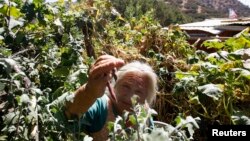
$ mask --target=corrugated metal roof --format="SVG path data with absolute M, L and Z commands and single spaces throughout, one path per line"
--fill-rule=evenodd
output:
M 222 32 L 220 31 L 222 30 L 218 30 L 212 27 L 181 27 L 182 30 L 196 30 L 208 32 L 212 34 L 216 35 Z
M 224 30 L 226 27 L 226 26 L 230 26 L 230 30 L 231 29 L 233 25 L 237 25 L 237 27 L 241 25 L 242 25 L 242 29 L 240 28 L 237 29 L 242 30 L 247 27 L 244 26 L 250 25 L 250 18 L 235 19 L 221 18 L 215 18 L 213 19 L 209 19 L 199 22 L 190 23 L 179 25 L 182 30 L 198 30 L 208 32 L 215 35 L 221 33 L 221 30 L 218 28 L 223 26 Z
M 250 24 L 250 18 L 234 19 L 227 19 L 223 18 L 223 19 L 216 18 L 214 19 L 207 19 L 203 21 L 199 22 L 189 23 L 180 25 L 180 27 L 210 27 L 221 26 L 225 25 L 240 24 L 244 25 L 249 24 Z

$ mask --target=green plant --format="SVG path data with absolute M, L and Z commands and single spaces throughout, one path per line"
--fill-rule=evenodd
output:
M 54 100 L 63 93 L 73 91 L 87 80 L 87 67 L 83 62 L 82 52 L 83 48 L 81 41 L 82 35 L 77 26 L 75 26 L 75 22 L 81 15 L 77 13 L 66 12 L 64 2 L 55 3 L 54 5 L 46 4 L 41 0 L 36 1 L 5 1 L 0 4 L 0 47 L 1 45 L 0 54 L 0 83 L 1 123 L 1 135 L 1 140 L 62 140 L 66 135 L 69 139 L 74 137 L 67 135 L 59 129 L 56 124 L 51 124 L 50 117 L 46 111 L 45 106 Z
M 188 110 L 187 112 L 194 116 L 200 116 L 205 125 L 218 124 L 223 125 L 227 124 L 236 125 L 250 125 L 250 114 L 247 109 L 250 101 L 249 88 L 249 58 L 249 30 L 247 29 L 241 33 L 238 37 L 234 37 L 223 42 L 205 42 L 204 45 L 215 48 L 219 51 L 209 54 L 203 51 L 197 50 L 195 54 L 189 57 L 188 61 L 190 64 L 190 69 L 186 72 L 179 71 L 174 73 L 179 82 L 175 86 L 173 90 L 176 97 L 184 97 L 184 98 L 188 105 L 193 108 Z
M 152 121 L 152 115 L 156 115 L 157 113 L 146 104 L 145 105 L 141 105 L 136 102 L 136 97 L 133 97 L 132 100 L 133 105 L 132 112 L 125 112 L 123 116 L 123 117 L 118 116 L 115 121 L 116 122 L 110 122 L 108 126 L 108 128 L 110 131 L 110 137 L 109 139 L 113 141 L 117 140 L 120 141 L 128 140 L 137 141 L 151 141 L 155 140 L 159 141 L 172 140 L 181 140 L 185 141 L 192 140 L 193 138 L 194 130 L 199 129 L 199 124 L 198 126 L 197 121 L 199 121 L 199 118 L 193 118 L 192 116 L 188 116 L 185 118 L 181 115 L 177 116 L 175 120 L 175 124 L 176 126 L 162 122 L 156 121 Z

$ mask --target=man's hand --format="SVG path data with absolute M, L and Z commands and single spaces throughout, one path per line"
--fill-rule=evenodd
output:
M 99 57 L 91 68 L 89 72 L 89 78 L 87 83 L 85 89 L 88 94 L 90 94 L 96 98 L 101 97 L 104 93 L 107 83 L 112 77 L 112 70 L 116 68 L 118 68 L 124 65 L 124 61 L 122 60 L 109 55 L 104 55 Z

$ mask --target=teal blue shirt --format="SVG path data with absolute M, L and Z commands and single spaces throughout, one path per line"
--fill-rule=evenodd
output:
M 103 128 L 106 122 L 108 113 L 107 100 L 107 95 L 104 95 L 96 100 L 92 106 L 88 109 L 88 111 L 83 114 L 80 118 L 81 119 L 75 118 L 71 120 L 68 120 L 64 112 L 65 104 L 66 101 L 72 101 L 74 98 L 74 94 L 70 93 L 66 93 L 61 96 L 51 103 L 47 105 L 47 111 L 53 123 L 52 124 L 58 125 L 58 127 L 62 130 L 66 132 L 81 133 L 79 132 L 91 133 L 99 131 Z
M 98 98 L 95 102 L 88 110 L 80 119 L 81 127 L 83 130 L 84 131 L 90 133 L 96 132 L 101 130 L 105 124 L 105 123 L 107 119 L 108 110 L 107 105 L 107 96 L 105 95 L 100 98 Z
M 65 103 L 67 101 L 72 101 L 74 98 L 74 94 L 66 93 L 65 93 L 54 101 L 51 104 L 47 105 L 47 110 L 50 115 L 52 118 L 54 123 L 52 124 L 56 123 L 61 129 L 62 130 L 66 132 L 78 133 L 83 132 L 88 133 L 92 133 L 100 131 L 104 126 L 106 122 L 108 114 L 108 110 L 107 95 L 104 95 L 96 100 L 92 106 L 88 109 L 88 111 L 83 114 L 80 118 L 80 119 L 76 118 L 72 120 L 68 120 L 65 115 L 64 113 Z M 150 122 L 149 123 L 151 128 L 155 127 L 154 126 L 152 120 L 152 118 L 150 118 Z

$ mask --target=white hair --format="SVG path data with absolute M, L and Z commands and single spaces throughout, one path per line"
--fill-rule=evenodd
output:
M 147 91 L 149 95 L 146 99 L 147 101 L 147 103 L 152 104 L 156 97 L 157 87 L 157 76 L 154 71 L 148 64 L 142 62 L 136 61 L 134 61 L 127 64 L 120 68 L 117 72 L 117 82 L 119 82 L 119 80 L 123 79 L 126 73 L 131 72 L 138 71 L 136 72 L 140 71 L 146 74 L 147 77 L 148 75 L 149 81 L 149 88 L 148 86 Z M 117 83 L 115 83 L 115 88 Z

